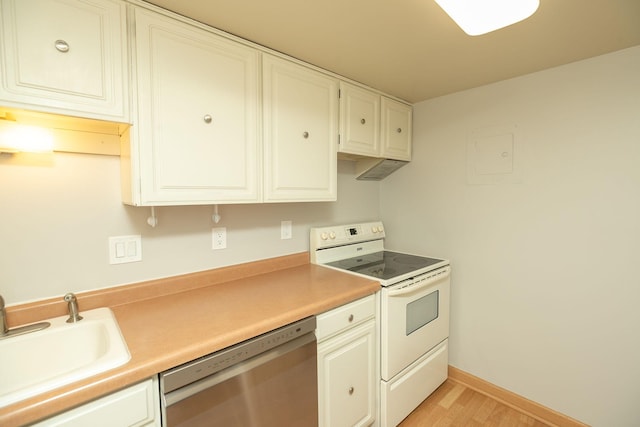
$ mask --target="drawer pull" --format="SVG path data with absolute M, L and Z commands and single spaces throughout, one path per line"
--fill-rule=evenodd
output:
M 364 125 L 366 122 L 366 121 L 363 117 L 360 121 L 360 123 Z
M 350 387 L 348 390 L 349 395 L 353 395 L 354 391 L 355 391 L 354 388 L 355 387 Z
M 310 135 L 309 132 L 305 131 L 304 133 L 303 131 L 303 138 L 308 139 Z
M 210 124 L 212 121 L 212 116 L 208 114 L 204 116 L 203 119 L 205 123 Z
M 348 320 L 349 322 L 353 322 L 354 318 L 354 315 L 352 314 L 350 314 Z

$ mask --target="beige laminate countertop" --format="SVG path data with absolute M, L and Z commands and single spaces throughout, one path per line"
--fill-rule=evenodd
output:
M 99 306 L 111 306 L 131 354 L 131 360 L 123 366 L 21 402 L 0 409 L 0 425 L 5 427 L 25 425 L 146 379 L 160 372 L 308 316 L 318 314 L 376 292 L 380 287 L 378 282 L 308 263 L 307 253 L 226 268 L 123 288 L 124 294 L 112 291 L 78 294 L 79 308 L 90 309 Z M 67 308 L 56 301 L 39 310 L 52 314 Z M 13 316 L 17 319 L 28 318 L 25 311 L 16 310 Z M 155 290 L 163 295 L 152 296 Z M 35 307 L 27 307 L 33 312 Z

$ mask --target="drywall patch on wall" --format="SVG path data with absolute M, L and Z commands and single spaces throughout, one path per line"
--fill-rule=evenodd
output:
M 517 125 L 501 125 L 499 126 L 489 126 L 476 129 L 469 132 L 467 140 L 467 184 L 480 184 L 522 183 L 522 144 Z

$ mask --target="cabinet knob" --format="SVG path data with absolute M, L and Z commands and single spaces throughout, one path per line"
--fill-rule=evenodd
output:
M 350 322 L 352 322 L 354 319 L 354 315 L 352 314 L 350 314 L 348 320 Z
M 363 117 L 360 121 L 360 123 L 364 125 L 366 122 L 366 121 Z
M 401 128 L 397 128 L 396 132 L 399 133 L 403 132 L 402 131 L 402 129 Z
M 212 116 L 207 114 L 207 115 L 204 116 L 203 119 L 205 123 L 210 124 L 212 121 Z
M 308 139 L 310 135 L 309 132 L 305 132 L 307 131 L 303 132 L 303 138 Z
M 55 48 L 60 52 L 65 53 L 69 51 L 69 46 L 67 42 L 63 40 L 56 40 L 54 44 Z
M 349 395 L 353 395 L 354 391 L 355 391 L 354 388 L 355 387 L 349 387 L 348 391 Z

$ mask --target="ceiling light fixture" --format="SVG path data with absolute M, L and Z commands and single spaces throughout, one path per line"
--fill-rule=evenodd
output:
M 539 0 L 435 0 L 438 5 L 450 16 L 463 31 L 469 35 L 474 36 L 484 34 L 514 24 L 527 18 L 533 14 L 539 7 Z

